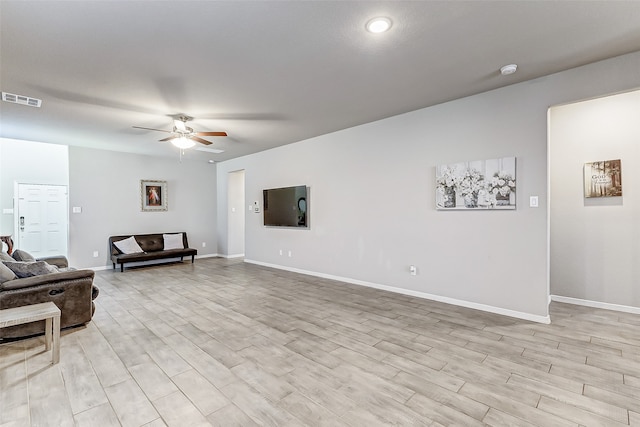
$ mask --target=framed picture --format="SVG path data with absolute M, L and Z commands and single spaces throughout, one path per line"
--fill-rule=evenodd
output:
M 610 160 L 587 163 L 584 166 L 584 198 L 607 197 L 617 197 L 622 196 L 621 165 L 621 159 Z
M 511 210 L 516 209 L 516 157 L 506 157 L 493 159 L 472 161 L 436 166 L 436 210 Z
M 167 201 L 168 197 L 167 190 L 167 181 L 151 180 L 141 180 L 141 211 L 167 211 Z

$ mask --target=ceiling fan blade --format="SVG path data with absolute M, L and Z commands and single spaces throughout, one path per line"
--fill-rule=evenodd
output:
M 225 132 L 196 132 L 196 135 L 201 136 L 227 136 L 227 133 Z
M 211 145 L 212 143 L 212 142 L 205 140 L 196 136 L 193 136 L 190 138 L 202 144 L 207 145 Z
M 133 128 L 147 130 L 157 131 L 171 133 L 172 131 L 158 129 L 152 128 L 142 127 L 136 126 L 132 126 Z
M 171 141 L 169 140 L 175 139 L 175 136 L 172 136 L 159 140 L 159 142 Z

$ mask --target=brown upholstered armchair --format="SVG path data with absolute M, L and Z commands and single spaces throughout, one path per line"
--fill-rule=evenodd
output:
M 67 259 L 63 257 L 51 257 L 39 259 L 60 268 L 60 272 L 22 278 L 17 278 L 0 283 L 0 309 L 4 309 L 50 301 L 54 302 L 61 309 L 61 328 L 81 325 L 90 321 L 95 310 L 94 299 L 98 296 L 99 290 L 93 283 L 95 272 L 91 270 L 79 270 L 69 269 Z M 44 321 L 39 321 L 0 329 L 0 339 L 23 337 L 44 333 L 45 326 Z

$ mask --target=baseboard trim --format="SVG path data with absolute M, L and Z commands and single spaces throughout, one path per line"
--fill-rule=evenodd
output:
M 557 302 L 590 307 L 622 312 L 636 314 L 640 314 L 640 307 L 635 307 L 601 302 L 597 301 L 587 300 L 569 297 L 555 295 L 551 295 L 551 300 Z
M 226 255 L 222 254 L 218 256 L 224 258 L 228 259 L 241 258 L 245 256 L 244 252 L 243 254 L 236 254 Z
M 526 320 L 538 323 L 550 324 L 550 316 L 543 316 L 511 310 L 493 306 L 482 304 L 421 292 L 415 291 L 354 279 L 290 267 L 253 260 L 245 258 L 244 262 L 277 269 L 333 280 L 341 281 L 347 283 L 401 294 L 435 301 L 463 307 Z
M 206 258 L 211 258 L 220 257 L 222 256 L 216 253 L 214 254 L 210 254 L 198 255 L 197 254 L 195 258 L 197 259 Z

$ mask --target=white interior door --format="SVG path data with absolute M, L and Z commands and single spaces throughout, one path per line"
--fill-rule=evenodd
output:
M 17 240 L 16 249 L 21 249 L 31 254 L 35 257 L 41 257 L 55 255 L 67 255 L 67 232 L 68 228 L 67 209 L 67 187 L 58 185 L 22 184 L 18 184 L 18 212 L 16 216 L 17 220 Z

